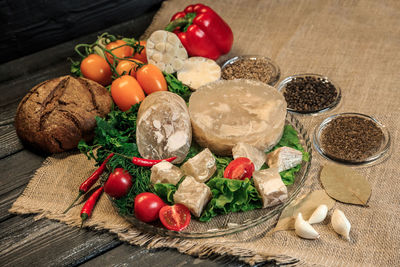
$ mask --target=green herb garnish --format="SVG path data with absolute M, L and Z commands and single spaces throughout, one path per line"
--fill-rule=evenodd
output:
M 186 102 L 188 102 L 191 94 L 192 93 L 189 87 L 185 85 L 174 76 L 174 75 L 163 72 L 165 78 L 167 82 L 168 88 L 169 91 L 177 94 L 182 97 L 185 101 Z

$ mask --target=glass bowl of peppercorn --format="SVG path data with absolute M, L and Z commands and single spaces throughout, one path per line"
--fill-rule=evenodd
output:
M 300 74 L 286 77 L 276 88 L 282 93 L 286 100 L 287 104 L 287 110 L 291 112 L 305 114 L 317 114 L 331 110 L 339 104 L 341 97 L 341 89 L 325 76 L 314 74 Z
M 346 164 L 357 165 L 369 165 L 384 159 L 389 154 L 390 144 L 390 135 L 386 127 L 373 117 L 358 113 L 342 113 L 328 117 L 315 129 L 313 137 L 313 143 L 315 148 L 321 155 L 327 159 Z
M 222 65 L 221 70 L 221 78 L 227 80 L 240 79 L 244 79 L 255 80 L 263 82 L 271 86 L 274 86 L 280 78 L 280 70 L 277 64 L 269 58 L 264 56 L 256 55 L 243 55 L 234 57 L 228 60 Z

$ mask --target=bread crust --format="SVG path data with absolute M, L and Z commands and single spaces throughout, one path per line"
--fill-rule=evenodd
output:
M 94 135 L 94 129 L 96 125 L 95 116 L 103 117 L 110 112 L 112 104 L 112 100 L 110 95 L 106 88 L 95 82 L 84 78 L 76 78 L 68 75 L 45 81 L 33 87 L 27 95 L 21 101 L 17 109 L 15 120 L 15 126 L 17 134 L 24 143 L 42 152 L 49 153 L 57 153 L 62 152 L 76 148 L 78 142 L 82 139 L 88 142 L 92 140 Z

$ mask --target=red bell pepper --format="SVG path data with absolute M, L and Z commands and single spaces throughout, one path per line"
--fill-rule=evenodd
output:
M 215 60 L 220 57 L 220 55 L 228 53 L 232 47 L 233 39 L 233 34 L 231 29 L 225 21 L 214 11 L 209 7 L 202 4 L 188 5 L 183 11 L 179 12 L 172 16 L 171 21 L 166 28 L 167 31 L 173 31 L 179 38 L 190 56 L 200 56 L 209 58 Z

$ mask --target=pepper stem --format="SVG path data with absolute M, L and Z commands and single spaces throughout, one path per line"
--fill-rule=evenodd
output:
M 82 229 L 83 224 L 88 218 L 88 214 L 84 213 L 82 213 L 81 216 L 82 222 L 80 228 Z
M 63 213 L 64 214 L 68 212 L 78 200 L 78 199 L 84 194 L 80 191 L 77 197 L 71 204 Z
M 166 26 L 165 30 L 168 31 L 172 32 L 177 28 L 179 27 L 183 33 L 184 32 L 185 32 L 189 26 L 193 23 L 193 21 L 197 14 L 195 13 L 187 13 L 185 17 L 176 19 L 172 21 Z

